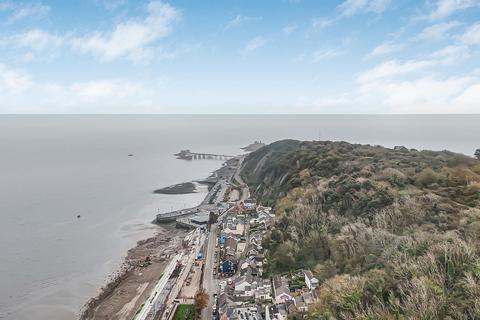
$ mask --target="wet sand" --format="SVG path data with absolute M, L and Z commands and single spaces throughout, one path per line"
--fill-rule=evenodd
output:
M 171 255 L 173 255 L 181 245 L 185 232 L 172 228 L 160 230 L 155 236 L 138 242 L 137 246 L 129 250 L 122 267 L 113 275 L 111 280 L 106 286 L 102 288 L 98 296 L 88 301 L 83 309 L 80 319 L 85 320 L 127 319 L 130 320 L 145 301 L 148 296 L 161 276 L 165 267 L 168 263 Z

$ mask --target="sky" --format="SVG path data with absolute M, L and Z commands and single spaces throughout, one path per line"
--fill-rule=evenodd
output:
M 253 113 L 398 114 L 433 113 L 480 113 L 480 0 L 210 0 L 198 1 L 176 0 L 46 0 L 40 1 L 0 0 L 0 113 L 82 113 L 196 113 L 249 114 Z

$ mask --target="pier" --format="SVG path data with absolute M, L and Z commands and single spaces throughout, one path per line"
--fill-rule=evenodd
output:
M 182 150 L 178 153 L 174 155 L 179 159 L 190 160 L 195 159 L 193 160 L 202 159 L 223 160 L 228 160 L 234 158 L 235 156 L 228 155 L 222 154 L 207 153 L 193 152 L 187 149 L 188 150 Z
M 197 207 L 187 209 L 179 210 L 178 210 L 170 212 L 157 214 L 156 218 L 156 222 L 159 223 L 166 223 L 176 221 L 177 218 L 180 218 L 192 215 L 201 211 L 200 206 Z

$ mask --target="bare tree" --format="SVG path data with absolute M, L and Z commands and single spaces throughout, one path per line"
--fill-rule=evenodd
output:
M 208 304 L 209 297 L 204 288 L 200 288 L 196 293 L 194 297 L 194 306 L 196 318 L 200 319 L 201 312 Z

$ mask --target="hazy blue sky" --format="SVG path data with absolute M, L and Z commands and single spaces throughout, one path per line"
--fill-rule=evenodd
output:
M 480 0 L 242 0 L 148 1 L 118 0 L 36 1 L 0 0 L 0 112 L 7 113 L 480 113 Z

